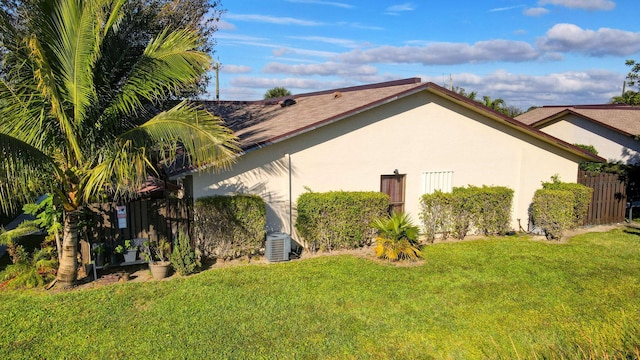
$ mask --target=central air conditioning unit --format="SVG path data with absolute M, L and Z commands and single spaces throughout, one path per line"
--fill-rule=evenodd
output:
M 269 262 L 288 261 L 289 259 L 289 254 L 291 250 L 291 240 L 290 235 L 283 233 L 274 233 L 267 235 L 265 250 L 265 256 Z

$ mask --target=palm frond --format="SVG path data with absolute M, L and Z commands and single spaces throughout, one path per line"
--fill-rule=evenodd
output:
M 6 211 L 14 209 L 23 202 L 31 199 L 35 195 L 33 190 L 46 191 L 48 186 L 47 182 L 53 176 L 59 175 L 54 160 L 36 148 L 16 138 L 0 132 L 0 155 L 3 160 L 0 164 L 0 207 Z
M 148 150 L 144 147 L 135 147 L 131 141 L 123 140 L 125 141 L 116 141 L 112 146 L 107 149 L 103 149 L 104 153 L 97 157 L 96 164 L 89 169 L 81 180 L 80 189 L 82 196 L 86 201 L 104 194 L 108 194 L 115 197 L 131 197 L 141 188 L 147 178 L 147 171 L 154 168 L 148 157 Z
M 54 29 L 52 33 L 56 35 L 51 44 L 52 52 L 56 56 L 51 60 L 60 66 L 55 73 L 62 78 L 61 85 L 62 89 L 61 93 L 72 110 L 70 120 L 77 128 L 85 118 L 88 107 L 95 101 L 97 96 L 93 83 L 93 65 L 96 59 L 102 33 L 99 22 L 100 17 L 95 6 L 98 1 L 65 1 L 60 3 L 54 23 Z
M 84 156 L 81 150 L 80 143 L 78 137 L 77 125 L 73 122 L 73 118 L 69 116 L 65 110 L 65 101 L 60 88 L 56 80 L 55 64 L 52 63 L 46 48 L 47 44 L 43 44 L 41 40 L 35 34 L 31 34 L 27 44 L 30 51 L 30 56 L 33 60 L 35 67 L 33 74 L 37 82 L 37 88 L 44 100 L 49 104 L 51 113 L 58 122 L 58 126 L 64 134 L 65 144 L 73 155 L 76 162 L 82 163 Z M 58 39 L 48 39 L 52 42 L 60 41 Z
M 234 162 L 239 149 L 236 136 L 227 128 L 223 126 L 221 120 L 207 111 L 186 102 L 182 102 L 171 109 L 160 113 L 150 120 L 138 127 L 127 132 L 120 136 L 121 139 L 130 141 L 138 147 L 147 146 L 153 144 L 162 146 L 177 143 L 181 144 L 192 165 L 198 167 L 207 166 L 217 170 L 226 169 Z M 162 154 L 164 160 L 168 163 L 175 161 L 176 152 L 170 151 Z
M 195 31 L 185 30 L 170 31 L 166 30 L 148 44 L 143 55 L 133 68 L 132 72 L 117 97 L 113 102 L 113 107 L 119 114 L 129 114 L 134 113 L 141 108 L 144 100 L 152 102 L 165 98 L 171 93 L 193 84 L 208 70 L 211 60 L 208 54 L 195 50 L 203 42 Z

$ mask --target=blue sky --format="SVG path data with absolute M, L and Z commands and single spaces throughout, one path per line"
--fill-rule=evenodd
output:
M 629 69 L 624 64 L 626 59 L 640 60 L 640 11 L 637 0 L 539 0 L 410 1 L 288 0 L 242 1 L 223 0 L 224 13 L 215 36 L 217 43 L 214 56 L 221 63 L 220 80 L 220 99 L 225 100 L 258 100 L 270 88 L 281 85 L 296 94 L 412 77 L 418 77 L 449 88 L 449 84 L 495 98 L 503 98 L 507 103 L 525 109 L 533 105 L 579 104 L 605 103 L 612 97 L 621 93 L 624 78 Z M 207 97 L 213 99 L 215 92 L 212 80 Z

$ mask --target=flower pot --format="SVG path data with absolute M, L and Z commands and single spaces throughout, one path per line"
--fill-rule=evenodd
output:
M 130 249 L 132 250 L 127 250 L 127 251 L 123 253 L 124 258 L 124 262 L 135 262 L 137 259 L 137 250 L 135 249 Z
M 98 267 L 104 267 L 105 261 L 105 254 L 103 253 L 99 253 L 97 254 L 96 255 L 96 261 L 95 265 Z
M 149 264 L 149 268 L 151 272 L 154 279 L 162 279 L 167 277 L 169 272 L 170 262 L 168 261 L 161 261 L 159 262 L 150 262 Z

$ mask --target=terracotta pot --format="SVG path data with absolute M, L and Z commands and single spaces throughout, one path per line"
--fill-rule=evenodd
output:
M 170 266 L 170 262 L 168 261 L 161 261 L 157 262 L 150 262 L 149 264 L 149 268 L 151 272 L 154 279 L 162 279 L 167 277 L 169 273 Z

